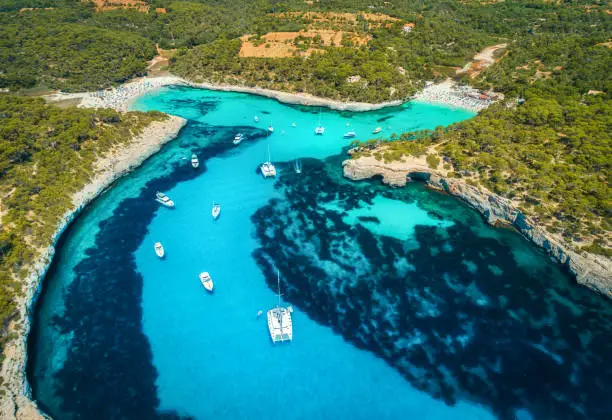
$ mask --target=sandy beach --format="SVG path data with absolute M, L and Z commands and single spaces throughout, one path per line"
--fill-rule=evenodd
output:
M 79 107 L 96 108 L 110 108 L 123 112 L 127 111 L 134 100 L 154 90 L 165 86 L 180 85 L 213 90 L 247 93 L 268 97 L 284 103 L 312 106 L 321 106 L 336 110 L 359 112 L 370 111 L 400 105 L 405 101 L 399 100 L 374 104 L 359 102 L 347 102 L 318 97 L 304 93 L 292 93 L 261 88 L 244 86 L 206 83 L 194 83 L 175 76 L 160 76 L 139 78 L 115 88 L 96 92 L 70 93 L 55 93 L 44 98 L 50 102 L 54 102 L 79 99 Z M 441 83 L 435 84 L 429 82 L 423 91 L 408 99 L 416 101 L 465 109 L 473 112 L 477 112 L 487 107 L 496 101 L 500 97 L 484 93 L 469 87 L 457 85 L 449 79 Z
M 17 303 L 21 322 L 12 324 L 12 331 L 18 338 L 11 341 L 4 349 L 5 355 L 1 370 L 1 376 L 4 380 L 1 388 L 3 392 L 0 396 L 0 419 L 36 419 L 45 418 L 31 398 L 31 394 L 26 375 L 27 349 L 27 339 L 30 329 L 32 309 L 40 290 L 41 284 L 54 254 L 57 241 L 71 222 L 89 203 L 102 193 L 116 180 L 141 164 L 148 158 L 160 150 L 163 145 L 176 137 L 186 122 L 183 118 L 171 116 L 166 121 L 153 122 L 128 144 L 117 148 L 106 154 L 96 165 L 96 173 L 89 183 L 72 197 L 73 207 L 61 218 L 49 247 L 43 250 L 37 262 L 33 265 L 30 275 L 24 280 L 23 287 L 26 292 Z
M 499 100 L 503 99 L 502 95 L 489 92 L 482 92 L 468 86 L 460 86 L 450 79 L 448 79 L 443 82 L 435 84 L 429 82 L 423 90 L 412 97 L 412 101 L 442 105 L 465 109 L 475 112 L 479 112 Z

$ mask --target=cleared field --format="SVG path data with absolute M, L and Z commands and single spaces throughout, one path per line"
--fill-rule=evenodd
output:
M 342 46 L 342 40 L 349 40 L 355 45 L 365 45 L 371 38 L 368 36 L 359 35 L 355 33 L 346 33 L 342 31 L 326 30 L 307 30 L 309 31 L 291 32 L 273 32 L 263 35 L 259 40 L 250 35 L 241 36 L 242 45 L 238 56 L 245 57 L 280 58 L 298 56 L 307 56 L 316 51 L 320 52 L 324 51 L 319 47 L 338 47 Z

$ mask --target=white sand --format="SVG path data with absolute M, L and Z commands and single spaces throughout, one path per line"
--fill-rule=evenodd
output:
M 82 99 L 78 107 L 99 108 L 110 108 L 120 111 L 127 111 L 134 100 L 151 91 L 164 86 L 175 85 L 182 85 L 215 90 L 249 93 L 272 98 L 284 103 L 314 106 L 322 106 L 337 110 L 345 110 L 358 112 L 375 110 L 387 107 L 400 105 L 404 102 L 399 100 L 375 104 L 359 102 L 346 102 L 323 98 L 304 93 L 291 93 L 255 87 L 222 84 L 202 83 L 194 83 L 175 76 L 163 76 L 159 77 L 145 77 L 137 79 L 113 89 L 95 92 L 73 93 L 57 93 L 44 97 L 51 102 L 72 99 Z M 416 101 L 451 106 L 477 112 L 493 103 L 493 99 L 482 100 L 478 99 L 481 92 L 468 87 L 459 87 L 453 82 L 449 80 L 441 83 L 428 86 L 421 92 L 415 95 L 412 99 Z
M 474 112 L 478 112 L 486 108 L 496 101 L 503 99 L 503 95 L 489 92 L 485 93 L 486 98 L 481 98 L 482 92 L 468 86 L 458 86 L 452 79 L 448 79 L 438 84 L 430 84 L 412 98 L 415 102 L 420 102 L 450 106 L 469 110 Z

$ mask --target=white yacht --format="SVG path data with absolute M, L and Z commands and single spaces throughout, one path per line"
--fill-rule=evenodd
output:
M 276 175 L 276 171 L 275 166 L 271 163 L 269 144 L 268 147 L 268 160 L 261 165 L 260 167 L 262 174 L 264 178 L 277 176 Z
M 296 127 L 296 123 L 294 122 L 292 122 L 292 127 L 296 128 L 294 127 Z
M 170 208 L 174 208 L 175 206 L 174 202 L 167 196 L 161 192 L 157 192 L 156 195 L 156 201 L 165 206 Z
M 207 272 L 201 272 L 199 276 L 201 282 L 204 287 L 208 292 L 212 293 L 214 289 L 214 285 L 211 277 L 209 273 Z
M 278 303 L 276 307 L 268 311 L 267 314 L 268 326 L 271 339 L 273 343 L 288 341 L 292 341 L 292 320 L 290 308 L 281 307 L 280 292 L 280 274 L 277 269 L 278 297 Z
M 356 137 L 356 135 L 355 131 L 350 131 L 346 133 L 345 132 L 344 137 L 346 139 L 348 139 Z
M 213 200 L 212 213 L 212 218 L 216 220 L 219 216 L 221 209 L 221 208 L 220 204 L 216 204 Z
M 270 124 L 268 127 L 268 132 L 272 133 L 273 131 L 274 133 L 274 127 Z
M 253 118 L 255 123 L 259 122 L 259 117 L 258 116 L 254 116 L 254 118 Z
M 235 145 L 237 145 L 241 143 L 241 142 L 245 137 L 243 133 L 237 133 L 234 138 L 233 143 Z
M 377 134 L 381 132 L 382 130 L 382 129 L 380 126 L 376 128 L 373 132 L 373 134 Z
M 191 164 L 194 169 L 199 167 L 199 160 L 196 154 L 194 152 L 191 157 Z
M 155 252 L 157 256 L 161 259 L 162 258 L 164 258 L 165 252 L 161 242 L 156 242 L 154 245 Z

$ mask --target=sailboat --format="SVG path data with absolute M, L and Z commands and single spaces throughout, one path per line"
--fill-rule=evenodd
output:
M 199 167 L 199 160 L 196 154 L 194 152 L 191 157 L 191 164 L 194 169 Z
M 281 306 L 280 281 L 280 273 L 277 269 L 278 303 L 276 307 L 268 311 L 267 314 L 268 326 L 271 339 L 273 343 L 288 341 L 292 341 L 292 322 L 291 311 L 287 308 Z
M 221 208 L 220 204 L 216 204 L 213 200 L 212 213 L 212 218 L 216 220 L 219 216 L 221 209 Z
M 294 169 L 297 174 L 300 174 L 302 171 L 302 166 L 301 162 L 302 161 L 296 160 L 294 164 Z
M 350 131 L 344 134 L 344 138 L 347 139 L 356 137 L 356 132 L 354 131 Z
M 321 125 L 320 116 L 320 112 L 319 114 L 319 121 L 317 126 L 315 129 L 315 134 L 318 135 L 323 135 L 325 130 L 325 128 Z
M 260 167 L 262 174 L 264 178 L 277 176 L 276 175 L 276 170 L 274 165 L 272 164 L 270 154 L 270 149 L 268 144 L 268 160 L 261 165 Z

